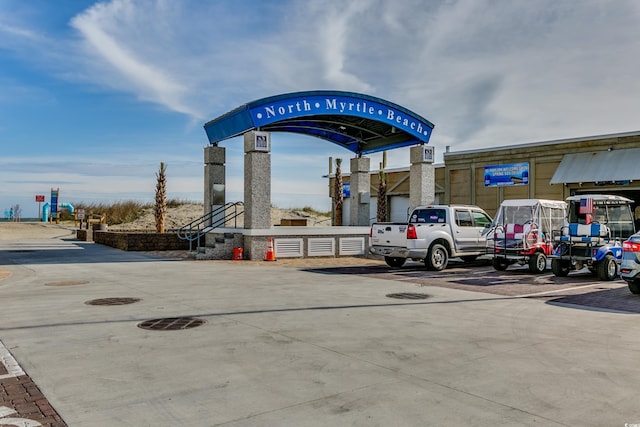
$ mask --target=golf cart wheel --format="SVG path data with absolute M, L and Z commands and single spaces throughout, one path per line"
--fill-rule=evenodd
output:
M 640 294 L 640 281 L 636 280 L 635 281 L 627 283 L 629 289 L 632 294 Z
M 546 269 L 547 260 L 545 255 L 540 252 L 536 252 L 529 257 L 529 271 L 535 274 L 539 274 L 543 273 Z
M 495 270 L 500 271 L 504 271 L 508 268 L 509 264 L 508 260 L 506 258 L 498 257 L 494 257 L 493 260 L 493 266 Z
M 385 256 L 385 261 L 387 265 L 393 268 L 399 268 L 403 266 L 406 261 L 406 258 L 394 257 Z
M 441 244 L 436 243 L 431 246 L 426 257 L 425 262 L 426 267 L 430 270 L 441 271 L 445 269 L 448 263 L 449 255 L 447 248 Z
M 570 268 L 570 264 L 569 262 L 558 259 L 553 259 L 551 265 L 552 271 L 555 276 L 560 277 L 565 277 L 569 274 Z
M 598 263 L 597 270 L 599 279 L 605 281 L 611 281 L 615 279 L 617 275 L 617 263 L 612 255 L 608 254 Z

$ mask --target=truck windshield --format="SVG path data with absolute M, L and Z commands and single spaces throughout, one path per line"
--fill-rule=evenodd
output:
M 423 209 L 415 210 L 412 214 L 409 221 L 411 223 L 446 223 L 446 211 L 443 209 L 435 209 Z

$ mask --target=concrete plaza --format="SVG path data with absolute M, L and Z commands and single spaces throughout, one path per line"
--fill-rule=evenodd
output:
M 636 396 L 640 382 L 640 327 L 638 314 L 577 309 L 530 299 L 502 296 L 360 275 L 344 275 L 265 262 L 199 261 L 174 260 L 77 241 L 69 235 L 55 238 L 0 242 L 0 269 L 6 273 L 0 281 L 0 340 L 68 426 L 445 426 L 622 426 L 640 421 Z M 190 316 L 205 321 L 201 326 L 188 329 L 164 331 L 141 329 L 138 325 L 146 320 Z M 124 305 L 91 305 L 86 303 L 105 298 L 136 298 L 140 301 Z M 403 292 L 428 294 L 425 300 L 392 299 L 386 295 Z

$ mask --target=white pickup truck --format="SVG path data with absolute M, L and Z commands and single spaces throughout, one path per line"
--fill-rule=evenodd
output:
M 485 254 L 486 233 L 492 221 L 491 217 L 479 207 L 466 205 L 436 205 L 432 206 L 420 206 L 414 209 L 409 218 L 409 223 L 373 223 L 370 230 L 371 244 L 369 250 L 372 254 L 384 256 L 386 263 L 392 267 L 400 267 L 409 259 L 423 261 L 427 269 L 439 271 L 445 269 L 450 258 L 459 257 L 466 261 L 473 261 L 477 256 Z

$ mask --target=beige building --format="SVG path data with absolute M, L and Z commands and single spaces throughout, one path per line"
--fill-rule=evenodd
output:
M 636 218 L 640 218 L 640 131 L 634 132 L 551 141 L 456 152 L 452 151 L 444 153 L 444 164 L 435 166 L 435 203 L 452 204 L 471 204 L 480 206 L 493 216 L 504 199 L 534 198 L 563 200 L 570 195 L 596 193 L 616 194 L 627 197 L 635 201 Z M 406 221 L 409 204 L 409 167 L 387 170 L 387 221 Z M 379 180 L 377 170 L 371 173 L 371 220 L 375 221 Z M 330 181 L 330 196 L 334 194 L 333 175 Z M 348 184 L 348 174 L 343 181 Z

